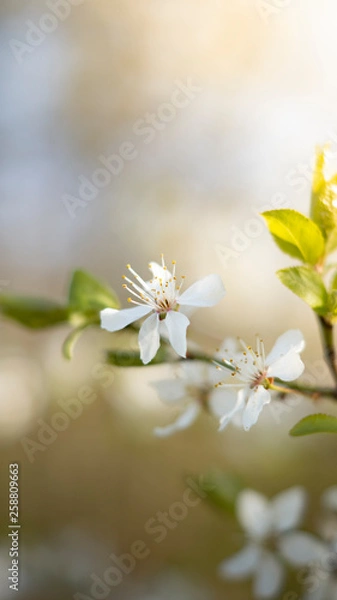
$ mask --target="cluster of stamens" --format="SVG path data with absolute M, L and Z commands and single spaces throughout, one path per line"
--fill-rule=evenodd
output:
M 247 384 L 252 388 L 261 385 L 266 381 L 272 381 L 267 378 L 267 371 L 265 363 L 265 353 L 263 340 L 256 336 L 256 351 L 251 346 L 247 346 L 239 337 L 239 343 L 244 348 L 240 358 L 234 359 L 223 358 L 222 361 L 226 367 L 232 371 L 231 375 L 234 380 L 233 384 L 228 385 L 236 385 L 236 381 L 238 380 Z M 215 386 L 217 387 L 229 384 L 221 382 Z M 218 370 L 222 370 L 221 366 L 217 365 Z M 229 352 L 226 348 L 224 352 L 228 353 Z
M 137 305 L 149 305 L 155 311 L 161 314 L 166 313 L 171 310 L 178 310 L 178 304 L 177 300 L 183 284 L 185 277 L 181 275 L 181 282 L 177 288 L 177 278 L 175 274 L 176 268 L 176 261 L 172 261 L 173 268 L 171 274 L 167 269 L 163 255 L 161 255 L 162 265 L 163 270 L 168 274 L 167 278 L 155 276 L 148 282 L 144 281 L 132 268 L 128 263 L 127 268 L 133 276 L 137 283 L 133 281 L 128 277 L 123 274 L 123 278 L 127 283 L 123 283 L 123 288 L 128 290 L 132 296 L 128 298 L 128 302 Z M 148 268 L 152 268 L 151 262 Z

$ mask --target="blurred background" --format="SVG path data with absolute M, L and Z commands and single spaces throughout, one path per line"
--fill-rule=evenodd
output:
M 278 335 L 297 326 L 306 336 L 307 381 L 327 384 L 331 381 L 322 359 L 317 327 L 309 310 L 278 282 L 274 270 L 290 263 L 273 245 L 257 213 L 269 208 L 290 207 L 308 213 L 314 146 L 330 142 L 329 167 L 333 173 L 337 166 L 336 3 L 332 0 L 235 0 L 151 0 L 137 3 L 131 0 L 58 0 L 30 1 L 6 0 L 1 3 L 1 71 L 4 84 L 0 101 L 1 156 L 0 179 L 1 196 L 0 291 L 64 300 L 72 269 L 83 268 L 111 284 L 126 303 L 126 295 L 120 286 L 126 262 L 146 276 L 148 262 L 164 252 L 168 261 L 175 259 L 188 284 L 212 272 L 222 275 L 228 296 L 216 308 L 195 313 L 189 337 L 211 352 L 225 336 L 240 335 L 248 342 L 259 331 L 269 349 Z M 7 515 L 8 464 L 20 463 L 21 507 L 21 599 L 28 600 L 71 598 L 79 592 L 90 598 L 91 574 L 101 575 L 112 564 L 109 556 L 128 553 L 135 540 L 144 540 L 150 552 L 106 597 L 113 599 L 216 600 L 226 597 L 239 600 L 250 597 L 250 585 L 225 583 L 216 576 L 217 564 L 242 546 L 242 534 L 233 518 L 201 501 L 158 545 L 146 531 L 146 522 L 182 499 L 188 474 L 206 474 L 212 468 L 239 475 L 244 483 L 269 495 L 298 483 L 306 486 L 312 499 L 305 527 L 314 526 L 320 493 L 335 482 L 335 436 L 289 439 L 288 430 L 300 417 L 318 408 L 299 400 L 281 414 L 268 410 L 249 434 L 231 428 L 218 434 L 216 424 L 205 415 L 190 429 L 167 439 L 155 439 L 152 428 L 172 422 L 176 411 L 163 406 L 149 382 L 168 376 L 168 367 L 120 370 L 102 365 L 103 349 L 118 343 L 119 337 L 91 329 L 80 340 L 71 363 L 61 357 L 61 345 L 69 329 L 62 327 L 34 333 L 9 322 L 1 324 L 0 374 L 1 504 L 4 527 L 0 542 L 1 598 L 9 597 L 7 577 L 8 560 Z M 63 403 L 77 396 L 88 385 L 93 397 L 80 415 L 29 457 L 23 445 L 37 442 L 42 422 L 49 424 Z M 328 403 L 321 403 L 320 410 L 337 411 Z

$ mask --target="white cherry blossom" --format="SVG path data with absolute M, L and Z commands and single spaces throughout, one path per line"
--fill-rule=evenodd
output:
M 243 341 L 239 339 L 242 350 L 223 349 L 223 359 L 226 363 L 230 363 L 233 369 L 230 379 L 218 384 L 227 389 L 229 402 L 233 400 L 233 393 L 236 389 L 236 401 L 233 408 L 225 413 L 220 420 L 220 430 L 233 420 L 240 421 L 245 430 L 249 430 L 257 421 L 262 410 L 271 400 L 271 388 L 275 377 L 286 382 L 292 381 L 300 376 L 304 369 L 304 365 L 299 355 L 305 346 L 303 335 L 299 330 L 289 330 L 278 338 L 271 352 L 266 356 L 263 342 L 257 335 L 256 349 L 246 345 Z
M 206 410 L 209 414 L 219 417 L 227 407 L 228 400 L 227 397 L 220 388 L 215 387 L 215 384 L 219 382 L 219 372 L 214 365 L 205 363 L 198 361 L 186 361 L 179 366 L 176 378 L 152 382 L 151 385 L 156 389 L 161 400 L 170 406 L 179 408 L 180 413 L 176 420 L 170 425 L 163 427 L 156 427 L 154 431 L 155 435 L 162 437 L 166 437 L 176 432 L 187 428 L 194 422 L 202 411 Z
M 303 567 L 312 561 L 320 559 L 325 551 L 325 546 L 316 538 L 308 533 L 295 530 L 302 520 L 306 504 L 306 493 L 302 487 L 294 487 L 280 493 L 270 500 L 253 490 L 247 489 L 240 493 L 237 502 L 237 517 L 248 539 L 246 546 L 236 554 L 220 564 L 219 569 L 219 575 L 225 579 L 240 580 L 252 576 L 254 581 L 253 590 L 254 599 L 265 600 L 277 597 L 282 588 L 285 576 L 284 561 L 295 567 Z
M 186 291 L 181 292 L 185 277 L 181 277 L 179 285 L 175 273 L 176 263 L 172 260 L 172 273 L 168 270 L 162 254 L 162 265 L 152 262 L 148 266 L 152 274 L 152 278 L 149 282 L 143 279 L 127 264 L 128 269 L 135 281 L 124 275 L 124 287 L 132 295 L 127 299 L 135 307 L 122 310 L 107 308 L 101 311 L 101 327 L 113 333 L 120 330 L 143 317 L 147 317 L 140 328 L 138 341 L 139 341 L 141 359 L 145 365 L 154 358 L 160 345 L 160 335 L 167 336 L 172 346 L 179 356 L 186 357 L 187 344 L 186 339 L 186 331 L 190 321 L 184 312 L 191 307 L 212 307 L 221 300 L 226 293 L 220 276 L 215 274 L 209 275 L 193 284 Z

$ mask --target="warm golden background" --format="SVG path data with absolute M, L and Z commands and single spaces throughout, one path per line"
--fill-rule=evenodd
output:
M 108 281 L 127 299 L 119 284 L 127 261 L 144 274 L 149 260 L 157 260 L 161 252 L 176 261 L 189 282 L 215 271 L 222 276 L 229 294 L 216 308 L 196 313 L 189 336 L 212 350 L 224 336 L 241 334 L 248 342 L 258 330 L 269 346 L 287 328 L 300 327 L 308 340 L 305 357 L 311 377 L 328 384 L 328 375 L 322 364 L 317 328 L 309 309 L 280 285 L 273 272 L 288 263 L 256 221 L 258 212 L 278 202 L 307 212 L 314 145 L 330 141 L 330 167 L 337 166 L 336 0 L 169 0 L 88 0 L 71 7 L 69 16 L 18 62 L 13 53 L 13 39 L 24 42 L 31 20 L 35 25 L 49 9 L 47 2 L 7 0 L 1 4 L 1 70 L 4 87 L 0 103 L 1 155 L 1 291 L 64 299 L 71 270 L 81 267 Z M 2 598 L 7 598 L 7 494 L 8 462 L 21 463 L 21 597 L 25 600 L 66 600 L 79 590 L 89 595 L 91 572 L 100 575 L 110 564 L 109 555 L 126 553 L 137 538 L 149 541 L 151 554 L 108 597 L 115 600 L 219 600 L 225 597 L 242 600 L 250 597 L 250 586 L 222 583 L 216 576 L 216 564 L 242 546 L 242 536 L 235 521 L 201 503 L 157 546 L 143 533 L 146 521 L 182 498 L 187 473 L 206 473 L 212 467 L 239 474 L 247 484 L 270 494 L 297 483 L 305 484 L 313 497 L 307 525 L 315 523 L 315 511 L 322 489 L 335 483 L 336 437 L 289 439 L 289 426 L 313 408 L 304 401 L 278 419 L 268 410 L 249 434 L 230 429 L 218 435 L 216 425 L 205 416 L 191 429 L 166 440 L 153 438 L 152 427 L 171 421 L 175 413 L 162 405 L 147 383 L 166 374 L 166 368 L 113 370 L 114 384 L 103 390 L 91 371 L 102 359 L 102 350 L 117 339 L 99 331 L 89 331 L 80 341 L 71 364 L 60 357 L 66 326 L 34 334 L 11 323 L 1 324 L 0 394 L 2 551 Z M 21 447 L 22 435 L 37 440 L 38 418 L 50 423 L 60 398 L 70 399 L 85 383 L 95 388 L 98 398 L 43 452 L 37 452 L 31 465 Z M 72 219 L 64 206 L 64 193 L 78 196 L 79 176 L 91 177 L 100 164 L 98 156 L 114 154 L 126 140 L 134 143 L 138 155 Z M 134 131 L 136 122 L 168 103 L 177 83 L 189 80 L 201 90 L 154 134 L 150 144 Z M 226 261 L 228 247 L 238 254 Z

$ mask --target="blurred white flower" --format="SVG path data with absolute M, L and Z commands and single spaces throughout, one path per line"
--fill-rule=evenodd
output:
M 321 499 L 321 504 L 324 511 L 323 518 L 320 524 L 320 532 L 327 545 L 326 548 L 326 554 L 322 560 L 310 566 L 307 581 L 304 581 L 304 588 L 306 583 L 308 588 L 304 595 L 304 600 L 337 600 L 337 486 L 333 486 L 326 489 L 323 493 Z
M 137 283 L 133 282 L 129 277 L 123 277 L 126 282 L 123 286 L 133 295 L 127 300 L 137 306 L 129 309 L 119 310 L 108 308 L 101 311 L 101 327 L 111 332 L 118 331 L 145 316 L 149 315 L 142 325 L 139 332 L 139 342 L 141 358 L 144 364 L 148 363 L 154 358 L 160 345 L 160 335 L 166 335 L 175 351 L 182 357 L 186 357 L 186 331 L 190 321 L 184 312 L 189 307 L 211 307 L 221 300 L 226 293 L 221 279 L 217 274 L 210 275 L 200 280 L 181 293 L 184 277 L 182 277 L 178 287 L 175 272 L 175 261 L 172 262 L 173 272 L 168 271 L 162 255 L 162 265 L 153 262 L 148 265 L 153 277 L 149 282 L 144 281 L 128 264 L 127 267 Z
M 159 396 L 163 401 L 171 406 L 178 406 L 182 408 L 182 412 L 175 422 L 165 427 L 157 427 L 154 431 L 155 435 L 162 437 L 168 436 L 180 430 L 185 429 L 193 423 L 201 412 L 204 410 L 217 417 L 221 416 L 228 406 L 228 399 L 227 394 L 223 394 L 222 388 L 216 388 L 220 375 L 218 369 L 211 364 L 204 363 L 199 361 L 186 361 L 180 365 L 176 378 L 152 382 L 151 384 L 157 391 Z
M 245 430 L 249 430 L 257 421 L 259 416 L 265 405 L 271 401 L 270 387 L 273 383 L 274 378 L 278 378 L 284 381 L 292 381 L 300 376 L 305 368 L 299 354 L 305 347 L 303 335 L 299 330 L 289 330 L 278 338 L 273 348 L 266 358 L 265 354 L 264 343 L 258 336 L 256 340 L 256 351 L 240 340 L 243 351 L 234 351 L 224 347 L 223 352 L 224 360 L 231 363 L 232 367 L 235 369 L 231 375 L 231 381 L 222 382 L 218 385 L 227 388 L 229 401 L 233 400 L 233 391 L 237 388 L 236 402 L 233 408 L 224 414 L 220 420 L 220 431 L 235 418 L 240 420 Z
M 304 489 L 300 487 L 293 487 L 277 495 L 270 501 L 262 495 L 250 489 L 245 490 L 239 494 L 237 505 L 237 517 L 248 538 L 248 543 L 239 553 L 221 563 L 219 567 L 219 573 L 222 577 L 235 580 L 240 580 L 250 576 L 254 576 L 254 586 L 253 591 L 254 597 L 262 600 L 276 597 L 282 588 L 285 575 L 284 560 L 296 567 L 305 566 L 311 561 L 319 559 L 325 551 L 325 546 L 316 538 L 308 533 L 294 530 L 300 523 L 304 513 L 306 502 L 306 494 Z
M 335 542 L 330 544 L 326 550 L 325 556 L 321 560 L 310 566 L 308 573 L 308 576 L 304 582 L 308 584 L 309 589 L 304 593 L 303 600 L 337 600 L 337 539 Z

